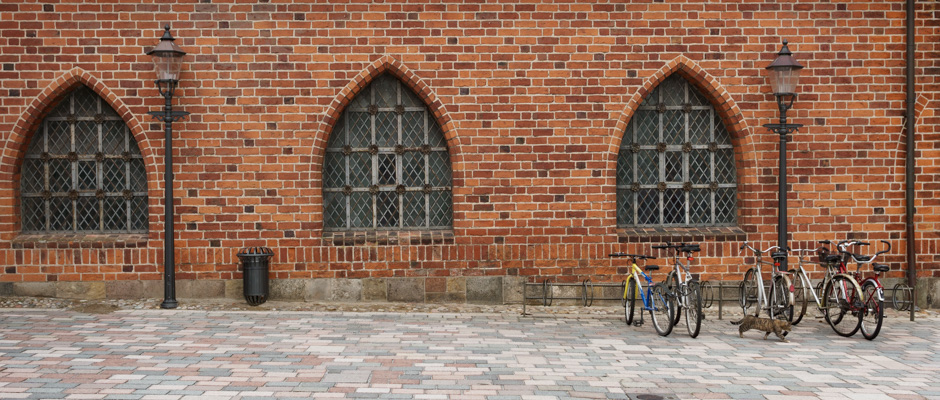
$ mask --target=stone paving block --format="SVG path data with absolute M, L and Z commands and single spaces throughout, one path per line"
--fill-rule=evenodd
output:
M 330 284 L 331 288 L 329 297 L 329 301 L 338 302 L 358 302 L 362 297 L 362 281 L 357 279 L 331 279 Z
M 56 297 L 56 287 L 55 282 L 13 282 L 13 294 L 19 296 L 42 297 Z
M 364 396 L 489 397 L 536 398 L 548 395 L 561 398 L 645 398 L 654 394 L 667 398 L 782 398 L 786 396 L 931 398 L 940 393 L 939 362 L 940 319 L 927 319 L 914 323 L 893 317 L 883 333 L 888 340 L 865 341 L 859 337 L 840 339 L 826 325 L 818 323 L 797 326 L 788 345 L 738 336 L 728 321 L 706 320 L 698 339 L 687 338 L 681 327 L 668 338 L 659 337 L 650 326 L 627 327 L 619 316 L 574 317 L 554 316 L 522 317 L 517 314 L 426 314 L 281 312 L 203 312 L 184 310 L 135 310 L 96 316 L 61 310 L 10 310 L 0 311 L 0 359 L 6 369 L 0 373 L 0 399 L 18 389 L 40 398 L 57 398 L 72 394 L 99 393 L 118 398 L 145 398 L 281 397 L 287 394 L 310 398 L 322 393 L 345 397 Z M 877 375 L 858 370 L 858 359 L 884 366 Z M 132 363 L 109 366 L 111 355 Z
M 105 282 L 105 288 L 106 298 L 111 299 L 136 299 L 143 298 L 143 285 L 141 281 L 135 280 L 131 281 L 113 281 Z
M 386 279 L 382 278 L 367 278 L 362 280 L 362 301 L 387 301 L 387 294 Z
M 502 289 L 502 277 L 467 277 L 467 302 L 479 304 L 499 304 L 503 302 Z
M 242 279 L 227 279 L 229 280 L 224 280 L 225 284 L 225 297 L 231 299 L 244 299 L 244 283 Z
M 307 302 L 324 302 L 329 301 L 329 298 L 331 291 L 330 279 L 324 279 L 310 279 L 304 280 L 303 287 L 303 300 Z
M 177 298 L 215 298 L 224 297 L 225 291 L 225 283 L 221 280 L 210 280 L 186 279 L 186 280 L 176 280 L 176 290 Z
M 523 301 L 523 293 L 525 278 L 516 276 L 504 276 L 502 280 L 502 291 L 503 303 L 508 304 L 521 304 Z
M 466 302 L 466 293 L 426 293 L 426 302 L 431 303 L 461 303 Z
M 305 291 L 306 280 L 300 279 L 269 279 L 270 300 L 291 301 L 300 301 L 304 300 L 306 296 Z
M 387 281 L 388 301 L 393 302 L 425 302 L 425 293 L 424 280 L 421 278 L 389 278 Z
M 142 293 L 142 297 L 145 298 L 156 299 L 160 299 L 164 298 L 165 286 L 164 282 L 161 280 L 141 280 Z

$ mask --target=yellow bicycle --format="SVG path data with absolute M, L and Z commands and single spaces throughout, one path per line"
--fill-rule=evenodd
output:
M 673 318 L 675 311 L 675 304 L 666 288 L 659 284 L 655 284 L 650 277 L 638 267 L 637 260 L 647 260 L 657 258 L 652 256 L 621 253 L 611 253 L 610 257 L 631 257 L 631 271 L 627 279 L 623 299 L 623 303 L 625 311 L 625 322 L 629 325 L 641 326 L 643 322 L 643 314 L 641 310 L 639 320 L 633 320 L 638 300 L 642 300 L 642 309 L 649 311 L 656 332 L 663 337 L 670 334 L 673 328 Z M 645 269 L 651 272 L 659 269 L 659 265 L 645 265 Z M 645 293 L 640 276 L 644 277 L 647 287 Z

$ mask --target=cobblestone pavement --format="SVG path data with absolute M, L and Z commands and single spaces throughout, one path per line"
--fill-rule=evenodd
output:
M 64 309 L 0 309 L 0 398 L 173 399 L 328 397 L 371 398 L 533 398 L 657 398 L 773 398 L 891 399 L 940 398 L 940 319 L 934 314 L 921 315 L 916 323 L 892 312 L 878 340 L 837 337 L 828 326 L 811 317 L 796 327 L 785 344 L 752 330 L 739 339 L 735 326 L 710 314 L 698 339 L 688 338 L 683 321 L 669 337 L 658 337 L 649 323 L 641 327 L 627 327 L 615 307 L 598 308 L 597 315 L 551 314 L 535 307 L 536 316 L 521 316 L 513 307 L 499 313 L 429 313 L 286 311 L 265 312 L 133 309 L 94 314 Z

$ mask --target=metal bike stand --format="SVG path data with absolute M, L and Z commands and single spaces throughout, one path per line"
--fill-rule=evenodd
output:
M 571 283 L 553 283 L 550 278 L 546 278 L 542 282 L 524 283 L 524 289 L 523 308 L 522 315 L 532 315 L 527 312 L 527 306 L 530 300 L 536 300 L 541 299 L 542 306 L 551 306 L 554 299 L 565 300 L 580 300 L 583 307 L 588 307 L 592 306 L 595 300 L 622 300 L 622 296 L 614 297 L 595 297 L 595 288 L 613 287 L 618 289 L 622 292 L 626 286 L 626 281 L 619 283 L 593 283 L 590 279 L 586 279 L 579 283 L 575 282 Z M 553 289 L 555 286 L 562 287 L 580 287 L 581 289 L 578 296 L 561 297 L 554 297 Z M 541 288 L 541 293 L 536 290 L 530 290 L 530 288 Z
M 891 291 L 891 303 L 894 308 L 899 311 L 909 311 L 913 303 L 913 288 L 903 283 L 898 283 L 892 289 L 884 288 L 885 292 Z M 905 299 L 899 301 L 899 292 L 904 293 Z
M 710 281 L 703 281 L 701 285 L 703 289 L 703 308 L 711 308 L 717 300 L 718 309 L 718 319 L 723 320 L 723 306 L 725 302 L 739 301 L 739 298 L 727 298 L 723 295 L 726 289 L 734 289 L 739 287 L 739 282 L 730 283 L 722 281 L 718 281 L 717 284 Z M 715 293 L 717 290 L 717 299 Z

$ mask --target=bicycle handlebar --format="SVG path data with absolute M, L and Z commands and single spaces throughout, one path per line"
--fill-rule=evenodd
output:
M 779 246 L 774 245 L 762 251 L 750 245 L 748 241 L 745 241 L 739 249 L 739 250 L 743 251 L 746 248 L 750 250 L 756 254 L 762 254 L 767 253 L 773 250 L 779 249 Z
M 701 252 L 700 244 L 689 244 L 685 243 L 673 244 L 671 242 L 667 242 L 663 245 L 652 246 L 652 248 L 657 249 L 666 249 L 671 248 L 681 252 L 689 253 L 696 252 Z
M 632 254 L 620 252 L 616 252 L 618 253 L 610 253 L 609 256 L 612 257 L 631 257 L 631 258 L 644 260 L 649 259 L 656 259 L 656 257 L 645 255 Z
M 887 245 L 887 249 L 884 250 L 876 253 L 874 256 L 874 257 L 878 257 L 877 256 L 888 252 L 891 250 L 891 246 L 890 243 L 884 240 L 881 240 L 881 242 L 886 244 Z
M 892 249 L 890 243 L 884 240 L 879 240 L 883 243 L 887 245 L 886 249 L 875 253 L 875 254 L 869 257 L 851 252 L 845 249 L 850 246 L 868 246 L 870 243 L 860 241 L 846 240 L 840 242 L 837 246 L 840 253 L 850 255 L 855 263 L 860 264 L 868 264 L 873 263 L 876 258 L 880 255 L 888 252 Z

